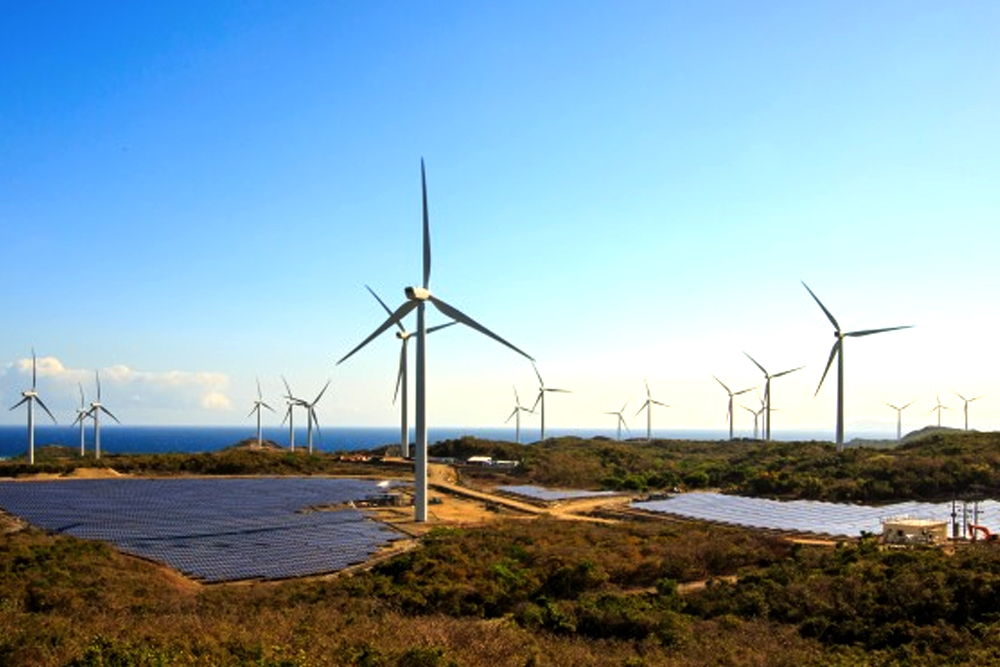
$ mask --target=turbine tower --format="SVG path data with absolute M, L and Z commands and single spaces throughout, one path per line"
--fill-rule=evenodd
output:
M 971 398 L 966 398 L 961 394 L 956 391 L 954 393 L 963 401 L 964 425 L 964 430 L 969 430 L 968 421 L 968 413 L 969 403 L 970 403 L 983 397 L 982 396 L 978 396 Z
M 734 433 L 734 425 L 733 402 L 735 396 L 748 392 L 754 389 L 753 387 L 748 388 L 735 392 L 731 391 L 717 376 L 711 375 L 723 388 L 728 393 L 727 421 L 729 425 L 729 439 L 732 440 Z
M 506 346 L 530 360 L 530 356 L 460 311 L 433 295 L 429 290 L 431 266 L 431 253 L 426 181 L 424 163 L 421 159 L 421 177 L 423 212 L 423 261 L 422 284 L 405 288 L 406 301 L 390 315 L 388 319 L 356 347 L 339 360 L 338 364 L 343 362 L 383 332 L 397 323 L 415 308 L 417 313 L 416 394 L 415 416 L 416 428 L 415 494 L 415 521 L 427 522 L 427 436 L 426 413 L 426 345 L 425 306 L 428 301 L 446 316 L 470 327 Z
M 619 411 L 613 411 L 605 412 L 605 414 L 617 416 L 616 424 L 617 422 L 617 433 L 616 440 L 621 441 L 621 434 L 622 426 L 624 425 L 628 433 L 628 427 L 623 415 L 625 408 L 630 400 L 628 398 Z
M 842 332 L 839 324 L 832 314 L 823 304 L 807 285 L 802 281 L 803 285 L 833 325 L 836 340 L 831 350 L 829 359 L 814 396 L 817 395 L 830 368 L 836 357 L 838 362 L 836 433 L 836 445 L 838 453 L 843 448 L 844 430 L 844 408 L 843 403 L 844 385 L 844 339 L 848 337 L 860 337 L 885 332 L 909 328 L 914 325 L 908 325 L 847 332 Z
M 657 405 L 668 408 L 671 406 L 651 398 L 651 395 L 647 380 L 644 377 L 644 382 L 647 396 L 647 400 L 642 405 L 634 416 L 638 416 L 643 410 L 647 410 L 647 441 L 651 441 L 651 422 L 652 406 Z
M 286 420 L 289 425 L 289 451 L 295 452 L 294 413 L 294 407 L 302 405 L 302 400 L 294 396 L 291 391 L 286 379 L 282 375 L 282 381 L 286 388 L 286 393 L 285 397 L 286 403 L 286 409 L 285 414 L 281 423 L 283 426 Z
M 804 366 L 797 367 L 774 374 L 769 374 L 765 368 L 746 352 L 743 353 L 761 370 L 765 377 L 764 404 L 764 419 L 763 428 L 765 441 L 770 441 L 771 437 L 771 395 L 770 388 L 772 380 L 802 369 Z
M 400 358 L 396 384 L 393 400 L 394 404 L 401 395 L 400 403 L 401 409 L 401 426 L 400 441 L 402 458 L 409 458 L 408 394 L 408 375 L 407 368 L 408 352 L 408 343 L 413 334 L 405 329 L 401 321 L 396 321 L 397 330 L 396 335 L 401 342 Z M 393 312 L 378 295 L 366 284 L 368 290 L 391 318 Z M 458 323 L 453 320 L 447 323 L 430 327 L 427 332 L 429 334 Z
M 80 396 L 80 407 L 76 409 L 76 417 L 74 420 L 73 424 L 79 423 L 80 427 L 80 455 L 82 459 L 85 455 L 85 420 L 90 412 L 86 406 L 84 394 L 82 387 L 82 384 L 78 384 Z
M 56 419 L 45 405 L 37 391 L 37 369 L 36 356 L 34 350 L 32 350 L 32 382 L 31 389 L 22 391 L 22 399 L 9 409 L 13 410 L 27 402 L 28 457 L 29 455 L 29 464 L 33 465 L 35 461 L 34 452 L 34 444 L 35 440 L 34 427 L 34 405 L 36 401 L 56 424 Z
M 570 393 L 570 390 L 546 387 L 534 361 L 532 361 L 532 366 L 539 381 L 539 390 L 532 408 L 533 412 L 535 408 L 540 406 L 540 441 L 545 441 L 545 393 L 549 392 Z
M 314 400 L 312 402 L 308 402 L 302 399 L 297 399 L 299 405 L 306 409 L 307 417 L 307 442 L 309 455 L 313 453 L 313 442 L 312 440 L 313 426 L 315 424 L 317 432 L 319 432 L 319 425 L 318 418 L 315 411 L 315 407 L 322 397 L 330 384 L 330 380 L 328 380 Z
M 941 410 L 951 409 L 947 406 L 941 404 L 939 394 L 940 393 L 936 392 L 936 405 L 929 412 L 937 411 L 937 426 L 941 428 Z
M 100 435 L 100 413 L 102 412 L 112 418 L 115 422 L 120 424 L 118 418 L 109 411 L 101 402 L 101 386 L 99 376 L 99 372 L 95 370 L 95 375 L 97 390 L 97 400 L 91 403 L 88 413 L 92 418 L 94 422 L 95 450 L 95 458 L 99 460 L 101 456 Z
M 897 406 L 886 402 L 885 405 L 897 411 L 897 441 L 901 440 L 901 415 L 902 411 L 914 403 L 916 401 L 912 401 L 902 406 Z
M 515 419 L 516 431 L 516 442 L 520 445 L 520 416 L 522 412 L 534 413 L 533 411 L 521 405 L 516 387 L 514 387 L 515 401 L 515 406 L 510 414 L 504 423 L 508 423 L 513 418 Z
M 759 410 L 754 410 L 749 407 L 744 405 L 740 405 L 743 409 L 747 411 L 752 415 L 754 419 L 754 434 L 753 438 L 758 440 L 759 424 L 759 418 L 762 413 L 763 409 Z
M 254 406 L 248 415 L 248 418 L 256 412 L 257 432 L 257 447 L 262 448 L 262 436 L 261 413 L 261 409 L 264 408 L 274 412 L 273 408 L 263 401 L 259 379 L 257 377 L 257 391 L 258 397 L 254 402 Z

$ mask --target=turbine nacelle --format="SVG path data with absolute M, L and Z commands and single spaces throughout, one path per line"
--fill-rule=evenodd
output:
M 431 292 L 425 287 L 420 287 L 412 286 L 404 288 L 404 292 L 407 299 L 411 301 L 426 301 L 431 299 Z

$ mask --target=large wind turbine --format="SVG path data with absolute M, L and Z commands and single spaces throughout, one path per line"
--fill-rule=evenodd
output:
M 313 454 L 313 445 L 312 441 L 313 425 L 315 424 L 318 433 L 319 425 L 318 418 L 315 411 L 315 406 L 320 400 L 330 384 L 330 380 L 328 380 L 314 400 L 311 403 L 302 399 L 297 399 L 300 406 L 306 409 L 307 417 L 307 435 L 308 453 Z
M 937 411 L 937 426 L 941 428 L 941 411 L 947 409 L 951 409 L 947 406 L 941 404 L 939 394 L 940 393 L 936 392 L 936 405 L 929 412 Z
M 405 288 L 406 301 L 390 315 L 388 319 L 356 347 L 339 360 L 338 364 L 344 361 L 386 330 L 393 326 L 415 308 L 417 313 L 416 392 L 415 418 L 416 426 L 415 497 L 415 521 L 427 522 L 427 439 L 426 416 L 426 343 L 425 306 L 428 301 L 446 316 L 480 332 L 531 360 L 530 356 L 460 311 L 434 296 L 429 290 L 431 266 L 431 253 L 426 181 L 424 163 L 421 159 L 421 177 L 423 212 L 423 260 L 422 285 Z
M 652 405 L 658 405 L 664 407 L 670 407 L 670 406 L 654 399 L 652 399 L 647 380 L 644 377 L 644 382 L 647 396 L 647 400 L 642 405 L 634 416 L 638 416 L 643 410 L 647 410 L 647 441 L 651 441 L 651 423 Z
M 258 448 L 262 447 L 262 436 L 261 413 L 261 409 L 264 408 L 274 412 L 273 408 L 263 401 L 259 378 L 257 378 L 257 390 L 258 397 L 254 402 L 254 406 L 248 415 L 248 418 L 256 412 L 257 432 L 257 446 Z
M 74 420 L 73 424 L 79 423 L 80 427 L 80 454 L 81 458 L 85 456 L 85 421 L 89 413 L 89 409 L 86 407 L 84 393 L 82 388 L 82 384 L 78 384 L 80 396 L 80 407 L 76 409 L 76 417 Z
M 534 362 L 532 362 L 532 366 L 539 381 L 539 390 L 532 408 L 533 412 L 535 408 L 540 406 L 540 441 L 545 441 L 545 393 L 549 392 L 570 393 L 570 390 L 546 387 L 542 378 Z
M 848 337 L 860 337 L 885 332 L 909 328 L 914 325 L 908 325 L 847 332 L 842 332 L 839 324 L 832 314 L 823 304 L 807 285 L 802 281 L 803 285 L 819 306 L 835 328 L 834 333 L 836 340 L 832 348 L 828 362 L 814 395 L 817 395 L 835 357 L 838 362 L 837 404 L 836 427 L 836 443 L 837 451 L 842 450 L 844 434 L 844 412 L 843 408 L 844 378 L 844 339 Z
M 720 379 L 713 374 L 712 376 L 723 388 L 728 393 L 727 417 L 727 421 L 729 425 L 729 439 L 732 440 L 734 435 L 734 425 L 733 402 L 735 396 L 748 392 L 754 389 L 754 387 L 743 389 L 735 392 L 731 391 L 727 385 L 723 383 Z
M 401 347 L 399 365 L 393 402 L 400 397 L 401 415 L 401 431 L 400 436 L 401 454 L 402 458 L 409 458 L 408 396 L 407 350 L 409 341 L 413 334 L 405 329 L 401 321 L 396 321 L 397 330 L 396 335 L 401 342 Z M 366 285 L 367 289 L 391 318 L 393 312 L 378 295 L 371 288 Z M 446 323 L 428 328 L 427 333 L 429 334 L 458 323 L 453 320 Z
M 771 391 L 770 393 L 771 380 L 791 373 L 802 369 L 804 366 L 798 367 L 773 374 L 769 374 L 767 370 L 749 354 L 745 352 L 744 353 L 761 371 L 765 377 L 764 402 L 765 400 L 764 413 L 764 419 L 763 428 L 765 441 L 770 441 L 771 437 Z
M 966 398 L 961 394 L 956 391 L 954 393 L 963 401 L 964 425 L 964 430 L 969 430 L 968 421 L 968 413 L 969 403 L 970 403 L 983 397 L 982 396 L 978 396 L 971 398 Z
M 623 424 L 628 432 L 628 427 L 623 415 L 625 408 L 630 400 L 628 398 L 619 411 L 613 411 L 605 412 L 605 414 L 617 416 L 616 424 L 617 422 L 617 435 L 616 440 L 621 441 L 621 432 Z
M 886 402 L 885 405 L 897 411 L 897 441 L 901 439 L 901 415 L 902 411 L 914 403 L 914 401 L 913 401 L 901 406 L 897 406 Z
M 516 431 L 516 442 L 520 445 L 520 416 L 522 412 L 534 413 L 533 411 L 521 405 L 516 387 L 514 387 L 515 401 L 515 405 L 512 411 L 504 423 L 508 423 L 513 418 L 515 419 Z
M 27 403 L 28 454 L 29 456 L 29 464 L 34 464 L 34 443 L 35 439 L 34 434 L 34 405 L 36 401 L 56 424 L 56 419 L 45 405 L 37 391 L 37 369 L 36 356 L 34 350 L 32 350 L 32 382 L 31 389 L 22 391 L 22 399 L 9 409 L 13 410 L 21 405 Z
M 286 388 L 286 393 L 285 397 L 286 403 L 286 409 L 285 414 L 281 423 L 283 425 L 287 419 L 289 426 L 289 451 L 295 452 L 294 415 L 294 407 L 302 405 L 302 400 L 294 396 L 291 391 L 286 379 L 282 375 L 282 381 Z
M 95 448 L 95 458 L 99 460 L 101 456 L 100 437 L 100 413 L 102 412 L 112 418 L 116 423 L 120 423 L 117 417 L 110 412 L 101 402 L 101 386 L 99 376 L 99 372 L 95 370 L 95 375 L 97 390 L 97 400 L 91 403 L 88 413 L 92 418 L 94 422 Z

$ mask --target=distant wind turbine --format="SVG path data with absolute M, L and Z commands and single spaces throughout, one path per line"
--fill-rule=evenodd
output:
M 49 416 L 55 424 L 56 419 L 45 405 L 37 391 L 37 369 L 36 356 L 34 350 L 32 350 L 32 381 L 31 390 L 21 391 L 22 399 L 9 409 L 13 410 L 27 402 L 27 416 L 28 446 L 29 464 L 33 465 L 35 461 L 34 452 L 35 447 L 34 420 L 34 404 L 37 402 Z
M 961 394 L 956 391 L 954 393 L 963 401 L 964 425 L 964 430 L 969 430 L 968 421 L 968 414 L 969 404 L 974 401 L 982 397 L 983 396 L 978 396 L 971 398 L 966 398 Z
M 264 408 L 274 412 L 273 408 L 263 401 L 259 378 L 257 378 L 257 398 L 254 402 L 254 406 L 248 415 L 248 418 L 256 412 L 257 432 L 257 447 L 262 448 L 262 436 L 261 413 L 261 409 Z
M 830 368 L 836 357 L 838 362 L 836 433 L 836 443 L 837 451 L 841 451 L 843 447 L 844 433 L 844 350 L 844 339 L 848 337 L 860 337 L 885 332 L 910 328 L 914 325 L 908 325 L 847 332 L 842 332 L 840 326 L 835 318 L 806 284 L 802 281 L 803 285 L 816 302 L 835 328 L 834 333 L 836 340 L 832 348 L 828 362 L 816 390 L 814 396 L 817 395 Z
M 885 405 L 897 411 L 897 440 L 901 440 L 901 415 L 902 411 L 914 403 L 916 401 L 912 401 L 902 406 L 897 406 L 886 402 Z
M 314 424 L 318 433 L 319 429 L 319 422 L 315 411 L 315 407 L 322 397 L 330 384 L 330 380 L 328 380 L 314 400 L 310 402 L 298 398 L 299 405 L 306 409 L 307 417 L 307 437 L 308 453 L 313 454 L 313 440 L 312 438 L 313 428 Z
M 117 417 L 108 410 L 101 402 L 101 386 L 99 376 L 99 372 L 95 370 L 95 375 L 97 391 L 97 401 L 91 402 L 88 414 L 94 420 L 95 452 L 95 458 L 99 460 L 101 456 L 100 435 L 100 416 L 101 412 L 112 418 L 116 423 L 120 423 Z
M 422 284 L 405 288 L 406 301 L 390 315 L 388 319 L 356 347 L 339 360 L 338 364 L 343 362 L 382 333 L 402 320 L 410 312 L 416 308 L 417 316 L 416 391 L 415 419 L 416 425 L 415 495 L 415 521 L 427 522 L 427 460 L 426 389 L 426 343 L 425 306 L 428 301 L 446 316 L 470 327 L 506 346 L 530 360 L 530 356 L 460 311 L 433 295 L 429 290 L 431 267 L 431 252 L 425 169 L 421 159 L 421 179 L 423 211 L 423 261 Z
M 604 412 L 608 415 L 613 415 L 617 417 L 616 423 L 617 425 L 617 434 L 616 439 L 621 442 L 621 432 L 623 425 L 628 433 L 628 427 L 623 414 L 626 407 L 628 405 L 629 399 L 628 398 L 619 411 L 614 411 Z
M 759 428 L 759 421 L 763 414 L 764 413 L 766 404 L 762 397 L 758 393 L 757 397 L 761 407 L 755 410 L 747 406 L 740 405 L 754 416 L 754 440 L 758 439 Z M 776 408 L 772 408 L 773 410 L 777 410 Z
M 771 437 L 771 393 L 770 388 L 772 380 L 802 369 L 804 366 L 798 367 L 773 374 L 769 374 L 767 370 L 749 354 L 745 352 L 744 353 L 761 371 L 765 377 L 764 402 L 765 400 L 764 413 L 764 419 L 763 428 L 765 441 L 770 441 Z
M 651 425 L 652 406 L 657 405 L 668 408 L 671 406 L 656 400 L 652 399 L 648 383 L 648 382 L 644 377 L 644 382 L 646 391 L 647 399 L 638 410 L 635 414 L 637 417 L 643 410 L 647 410 L 647 441 L 651 440 Z
M 941 428 L 941 411 L 944 410 L 951 409 L 947 406 L 941 404 L 939 394 L 940 393 L 936 392 L 936 405 L 929 412 L 937 411 L 937 426 Z
M 713 374 L 712 376 L 723 388 L 728 393 L 727 416 L 727 421 L 729 425 L 729 439 L 732 440 L 734 436 L 734 418 L 733 407 L 734 397 L 750 391 L 755 388 L 751 387 L 734 392 L 729 389 L 729 387 Z
M 545 396 L 546 392 L 570 393 L 570 390 L 546 387 L 541 375 L 533 360 L 532 365 L 539 382 L 539 390 L 531 411 L 540 406 L 540 441 L 545 441 Z
M 400 434 L 401 456 L 409 459 L 408 395 L 408 374 L 407 369 L 408 361 L 408 343 L 413 334 L 405 329 L 401 321 L 396 321 L 398 329 L 396 336 L 401 342 L 401 347 L 398 372 L 393 402 L 399 397 L 401 410 L 401 430 Z M 391 318 L 392 311 L 370 286 L 365 286 Z M 454 320 L 446 323 L 428 328 L 427 333 L 429 334 L 458 323 Z
M 282 375 L 282 380 L 286 390 L 285 401 L 286 399 L 286 409 L 285 414 L 281 423 L 283 425 L 287 421 L 289 425 L 289 451 L 295 452 L 294 413 L 294 408 L 302 404 L 302 400 L 294 396 L 291 391 L 286 379 Z
M 521 413 L 525 412 L 533 414 L 533 411 L 521 405 L 516 387 L 514 387 L 515 401 L 515 406 L 505 422 L 508 423 L 512 418 L 515 419 L 516 431 L 516 442 L 520 445 L 520 427 Z
M 86 408 L 84 393 L 82 388 L 82 384 L 78 384 L 80 399 L 80 407 L 76 409 L 76 417 L 73 424 L 79 423 L 80 447 L 80 454 L 81 458 L 85 456 L 85 433 L 86 419 L 89 413 L 87 406 Z

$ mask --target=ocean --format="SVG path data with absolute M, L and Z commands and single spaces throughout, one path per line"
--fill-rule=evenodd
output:
M 101 432 L 102 453 L 195 453 L 219 451 L 246 439 L 256 437 L 256 428 L 252 426 L 136 426 L 102 425 Z M 314 433 L 314 451 L 337 452 L 364 450 L 399 442 L 399 429 L 392 427 L 342 427 L 323 429 L 319 437 Z M 515 430 L 510 428 L 440 427 L 428 429 L 428 441 L 432 443 L 468 435 L 481 438 L 514 442 Z M 63 425 L 35 425 L 35 446 L 57 445 L 79 449 L 79 428 Z M 25 425 L 0 425 L 0 459 L 21 455 L 27 452 L 27 431 Z M 654 430 L 653 437 L 710 441 L 724 440 L 729 433 L 721 429 L 689 431 Z M 586 438 L 597 436 L 614 437 L 614 430 L 586 429 L 575 431 L 547 429 L 547 436 L 575 435 Z M 829 434 L 802 431 L 777 434 L 776 440 L 830 440 Z M 264 427 L 262 436 L 283 446 L 288 446 L 288 429 L 281 427 Z M 296 429 L 296 449 L 306 447 L 306 430 Z M 522 443 L 537 440 L 538 432 L 522 429 Z M 87 453 L 93 452 L 93 433 L 89 428 L 86 435 Z M 411 430 L 410 442 L 415 441 Z M 634 438 L 642 434 L 633 433 Z

